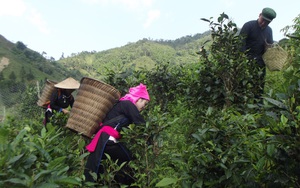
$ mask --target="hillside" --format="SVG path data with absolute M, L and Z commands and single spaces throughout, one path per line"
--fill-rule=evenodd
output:
M 47 79 L 56 80 L 60 80 L 65 77 L 72 76 L 79 79 L 83 76 L 88 76 L 95 77 L 99 76 L 106 67 L 115 67 L 116 71 L 131 67 L 135 69 L 144 68 L 150 68 L 159 63 L 168 62 L 171 64 L 177 64 L 194 63 L 198 61 L 198 58 L 195 53 L 209 37 L 209 32 L 205 32 L 205 33 L 192 36 L 186 36 L 173 40 L 153 40 L 143 39 L 133 43 L 129 43 L 121 47 L 120 47 L 98 52 L 82 52 L 66 58 L 63 58 L 57 61 L 53 59 L 46 59 L 43 55 L 33 50 L 26 47 L 26 45 L 19 41 L 16 44 L 11 42 L 1 35 L 0 36 L 0 84 L 4 81 L 13 80 L 16 82 L 21 82 L 29 83 L 34 80 L 43 80 Z
M 37 52 L 26 47 L 26 45 L 19 41 L 15 43 L 11 42 L 1 35 L 0 36 L 0 84 L 4 82 L 10 81 L 17 82 L 23 82 L 27 84 L 33 81 L 47 79 L 60 80 L 65 77 L 69 75 L 76 75 L 63 68 L 60 64 L 50 59 L 50 61 Z
M 102 71 L 107 67 L 114 67 L 116 71 L 123 70 L 127 68 L 139 69 L 144 68 L 148 69 L 153 67 L 159 63 L 168 62 L 171 64 L 176 65 L 188 63 L 194 63 L 198 62 L 198 57 L 196 54 L 197 50 L 209 39 L 209 32 L 203 34 L 199 34 L 192 36 L 187 36 L 174 40 L 158 40 L 160 41 L 145 39 L 140 40 L 134 43 L 130 43 L 121 47 L 111 49 L 99 52 L 82 52 L 70 57 L 57 61 L 70 70 L 78 70 L 83 75 L 94 77 L 99 77 Z

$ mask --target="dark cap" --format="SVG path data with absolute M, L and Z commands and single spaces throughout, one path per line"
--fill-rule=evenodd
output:
M 264 8 L 262 11 L 262 15 L 263 19 L 264 19 L 271 22 L 275 17 L 276 19 L 276 12 L 271 8 Z

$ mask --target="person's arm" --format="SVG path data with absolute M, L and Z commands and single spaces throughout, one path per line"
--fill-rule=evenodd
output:
M 50 108 L 56 111 L 61 112 L 62 110 L 62 108 L 61 107 L 57 105 L 58 96 L 58 92 L 56 89 L 52 94 L 50 100 Z
M 70 104 L 71 109 L 72 108 L 75 100 L 74 99 L 73 95 L 71 95 Z
M 242 40 L 243 45 L 242 46 L 241 51 L 243 51 L 243 52 L 247 50 L 246 43 L 247 37 L 249 34 L 250 29 L 250 25 L 249 23 L 245 23 L 241 29 L 240 32 L 240 34 L 243 38 L 243 42 Z
M 74 99 L 72 95 L 69 102 L 69 106 L 72 108 L 74 103 Z M 61 111 L 65 114 L 67 114 L 71 112 L 66 108 L 61 108 Z
M 125 103 L 124 104 L 124 108 L 123 106 L 124 111 L 124 115 L 129 118 L 129 120 L 133 123 L 137 125 L 144 124 L 146 123 L 143 117 L 140 113 L 140 112 L 134 104 L 129 101 Z
M 273 38 L 272 29 L 269 27 L 268 26 L 269 30 L 268 28 L 267 42 L 269 44 L 273 44 L 274 43 Z

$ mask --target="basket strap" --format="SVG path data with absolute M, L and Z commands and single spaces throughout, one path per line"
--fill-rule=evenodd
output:
M 122 115 L 118 115 L 120 116 L 117 116 L 105 122 L 103 122 L 103 125 L 109 125 L 110 123 L 119 121 L 124 118 L 126 118 L 126 116 Z

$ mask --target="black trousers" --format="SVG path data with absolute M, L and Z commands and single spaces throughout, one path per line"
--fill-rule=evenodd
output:
M 47 110 L 45 113 L 45 117 L 43 123 L 46 127 L 46 124 L 50 122 L 50 119 L 53 115 L 53 113 Z
M 100 141 L 101 143 L 101 136 L 95 150 L 94 152 L 90 153 L 85 168 L 84 174 L 86 178 L 86 181 L 94 182 L 93 178 L 90 174 L 90 172 L 94 172 L 96 173 L 98 178 L 100 173 L 104 173 L 105 172 L 105 168 L 106 167 L 101 164 L 101 160 L 106 160 L 106 157 L 104 153 L 108 154 L 114 162 L 118 160 L 118 165 L 120 165 L 124 162 L 128 162 L 132 160 L 133 159 L 132 155 L 128 149 L 121 143 L 115 143 L 112 141 L 103 142 L 103 143 L 107 142 L 106 143 L 103 151 L 103 145 L 99 143 Z M 134 182 L 133 175 L 134 175 L 132 169 L 127 165 L 126 165 L 115 175 L 114 180 L 118 183 L 128 185 L 132 184 Z

